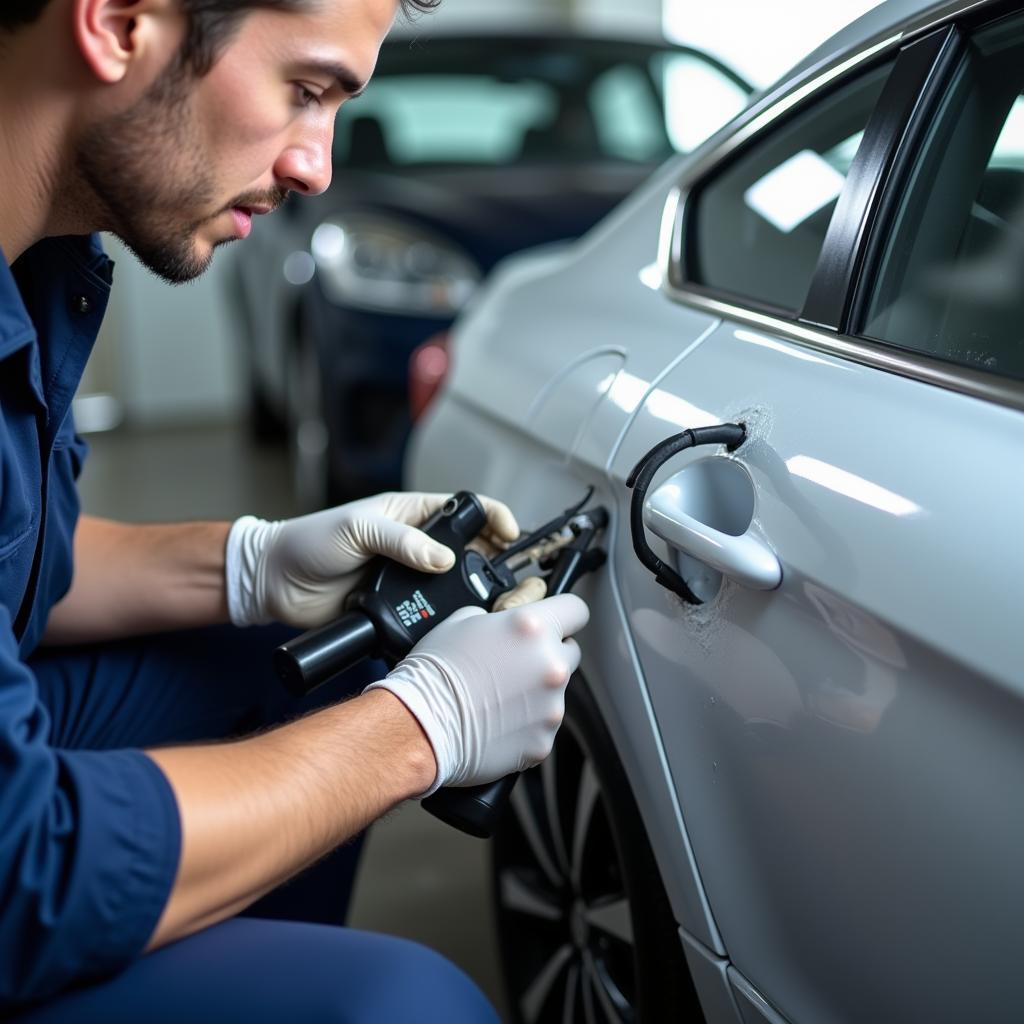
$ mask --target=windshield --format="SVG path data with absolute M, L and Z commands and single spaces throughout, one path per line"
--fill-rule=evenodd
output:
M 365 94 L 343 107 L 336 126 L 334 155 L 337 163 L 366 168 L 595 162 L 653 164 L 676 152 L 691 149 L 745 105 L 748 89 L 726 70 L 696 54 L 649 46 L 581 41 L 518 40 L 515 44 L 499 39 L 392 44 L 382 52 L 378 68 Z M 713 108 L 691 100 L 700 95 L 717 97 Z

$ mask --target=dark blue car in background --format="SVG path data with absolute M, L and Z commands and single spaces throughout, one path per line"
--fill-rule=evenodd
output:
M 236 251 L 230 278 L 239 313 L 251 388 L 251 424 L 258 439 L 288 438 L 298 499 L 309 506 L 397 487 L 408 429 L 445 373 L 444 332 L 496 263 L 512 252 L 580 236 L 637 186 L 665 157 L 692 148 L 746 103 L 751 88 L 738 75 L 705 53 L 656 41 L 623 41 L 581 36 L 525 33 L 392 39 L 384 45 L 373 81 L 364 95 L 344 106 L 336 124 L 333 186 L 314 199 L 294 197 Z

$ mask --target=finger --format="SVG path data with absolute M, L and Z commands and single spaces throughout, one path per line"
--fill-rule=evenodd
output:
M 391 492 L 377 496 L 381 503 L 381 511 L 384 516 L 412 525 L 419 525 L 440 509 L 453 496 L 449 493 L 413 492 Z M 510 509 L 503 503 L 484 495 L 478 495 L 487 517 L 487 523 L 482 532 L 492 534 L 496 539 L 507 543 L 515 540 L 521 534 L 518 525 Z
M 455 565 L 455 555 L 452 550 L 434 540 L 417 528 L 392 519 L 380 518 L 369 522 L 362 546 L 365 551 L 383 555 L 417 570 L 428 572 L 446 572 Z
M 563 638 L 571 636 L 586 627 L 590 616 L 589 609 L 585 602 L 574 594 L 563 594 L 546 598 L 535 605 L 536 611 L 542 613 L 555 624 Z
M 496 540 L 508 543 L 516 540 L 520 534 L 519 526 L 513 514 L 507 505 L 501 502 L 484 495 L 477 495 L 487 515 L 487 532 Z
M 412 492 L 390 492 L 377 496 L 381 503 L 378 513 L 388 518 L 411 525 L 419 525 L 443 507 L 452 494 L 442 493 Z
M 497 612 L 537 602 L 544 598 L 547 591 L 546 581 L 540 577 L 532 576 L 524 580 L 511 590 L 499 596 L 493 607 L 493 611 Z

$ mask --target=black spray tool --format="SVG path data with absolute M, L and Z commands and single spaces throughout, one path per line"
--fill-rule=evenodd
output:
M 567 592 L 583 574 L 600 567 L 606 559 L 603 550 L 590 546 L 609 518 L 603 508 L 580 511 L 593 494 L 590 490 L 582 501 L 492 558 L 466 546 L 486 525 L 486 514 L 480 501 L 470 492 L 460 491 L 420 528 L 454 551 L 456 566 L 442 574 L 422 573 L 381 557 L 372 561 L 364 584 L 349 596 L 346 612 L 336 621 L 305 633 L 275 650 L 274 667 L 290 691 L 302 696 L 367 656 L 383 657 L 392 664 L 402 659 L 428 631 L 458 608 L 471 604 L 490 610 L 499 596 L 516 586 L 517 574 L 526 575 L 529 569 L 545 578 L 549 596 Z M 445 787 L 423 801 L 423 806 L 440 819 L 474 836 L 489 837 L 494 829 L 518 775 L 513 774 L 495 782 L 473 787 Z

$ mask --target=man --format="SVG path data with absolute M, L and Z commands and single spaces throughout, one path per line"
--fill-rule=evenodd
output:
M 339 105 L 364 87 L 399 0 L 6 0 L 0 9 L 0 245 L 6 258 L 0 274 L 0 1009 L 25 1021 L 333 1020 L 398 1022 L 493 1020 L 493 1012 L 470 981 L 433 954 L 398 940 L 310 924 L 235 918 L 239 911 L 335 848 L 399 802 L 445 785 L 481 783 L 534 763 L 547 754 L 562 715 L 564 688 L 580 657 L 571 635 L 586 625 L 587 606 L 570 595 L 491 615 L 464 609 L 436 628 L 397 669 L 353 699 L 301 716 L 253 667 L 269 649 L 239 630 L 195 633 L 201 627 L 279 622 L 303 628 L 331 619 L 368 558 L 380 552 L 426 571 L 446 571 L 452 555 L 414 527 L 438 506 L 438 495 L 384 495 L 295 520 L 134 527 L 78 516 L 74 485 L 83 454 L 67 412 L 105 306 L 112 270 L 91 232 L 113 230 L 153 271 L 174 282 L 202 273 L 218 244 L 248 235 L 252 216 L 272 210 L 289 191 L 318 194 L 329 184 L 333 121 Z M 488 501 L 491 538 L 507 542 L 518 530 L 507 507 Z

